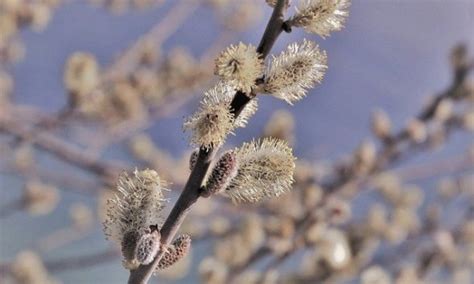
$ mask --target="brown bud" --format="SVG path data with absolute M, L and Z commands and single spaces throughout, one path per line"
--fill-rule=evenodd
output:
M 224 153 L 214 167 L 203 191 L 202 194 L 205 197 L 215 194 L 226 188 L 237 173 L 238 168 L 236 155 L 233 151 L 229 151 Z
M 176 238 L 172 245 L 167 248 L 167 252 L 163 256 L 158 265 L 158 269 L 163 269 L 167 268 L 171 266 L 184 257 L 188 252 L 190 248 L 191 244 L 191 239 L 189 235 L 181 235 L 177 238 Z

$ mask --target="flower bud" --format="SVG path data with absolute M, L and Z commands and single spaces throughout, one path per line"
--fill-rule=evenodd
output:
M 222 52 L 221 53 L 216 60 L 215 74 L 220 76 L 224 80 L 228 82 L 236 89 L 249 94 L 255 85 L 256 80 L 263 75 L 263 70 L 264 68 L 263 61 L 259 56 L 254 46 L 241 43 L 236 46 L 232 45 Z
M 370 170 L 373 166 L 375 162 L 376 158 L 376 154 L 377 154 L 375 146 L 372 142 L 371 142 L 367 140 L 362 143 L 361 143 L 357 149 L 354 154 L 354 167 L 355 165 L 357 171 L 361 172 L 365 172 Z
M 342 232 L 336 229 L 328 229 L 324 234 L 320 242 L 319 246 L 322 259 L 333 269 L 336 270 L 344 268 L 350 262 L 352 257 L 350 248 L 348 240 L 346 235 Z
M 332 31 L 342 30 L 345 19 L 348 15 L 348 11 L 347 10 L 350 5 L 350 0 L 305 0 L 300 2 L 295 14 L 289 21 L 293 26 L 302 27 L 308 32 L 317 34 L 323 37 L 329 36 Z
M 246 143 L 241 147 L 235 150 L 238 163 L 238 169 L 237 173 L 226 189 L 225 194 L 235 202 L 257 202 L 265 198 L 273 197 L 277 197 L 291 189 L 294 180 L 293 175 L 295 167 L 295 157 L 293 156 L 292 149 L 288 146 L 286 142 L 278 139 L 268 139 Z
M 171 266 L 184 257 L 188 252 L 190 248 L 191 244 L 191 239 L 189 235 L 181 235 L 177 238 L 176 238 L 172 245 L 167 248 L 167 252 L 163 256 L 158 265 L 158 269 L 165 269 Z
M 146 265 L 152 262 L 154 258 L 157 253 L 160 246 L 160 232 L 157 230 L 153 230 L 152 232 L 143 234 L 138 241 L 135 250 L 135 256 L 138 262 Z
M 183 130 L 192 132 L 190 138 L 191 144 L 199 147 L 210 148 L 219 146 L 223 144 L 227 136 L 237 127 L 244 127 L 249 119 L 257 110 L 258 104 L 256 99 L 250 100 L 242 110 L 239 116 L 235 118 L 231 108 L 231 104 L 236 90 L 226 82 L 220 82 L 205 93 L 199 110 L 191 116 L 187 118 L 183 125 Z
M 426 125 L 422 122 L 420 120 L 414 119 L 407 124 L 406 130 L 410 139 L 415 143 L 421 143 L 425 141 L 427 137 L 427 132 Z
M 57 188 L 51 185 L 45 184 L 41 182 L 35 181 L 31 181 L 26 183 L 24 190 L 23 197 L 25 201 L 25 206 L 28 212 L 33 215 L 44 215 L 49 213 L 56 208 L 59 200 L 59 196 Z
M 307 89 L 311 88 L 317 83 L 321 83 L 327 68 L 327 57 L 326 52 L 320 51 L 318 46 L 311 41 L 304 40 L 303 44 L 294 43 L 288 46 L 287 50 L 283 52 L 278 56 L 273 58 L 272 62 L 265 79 L 264 90 L 275 97 L 286 101 L 287 103 L 292 104 L 306 96 Z
M 135 170 L 132 175 L 123 172 L 119 177 L 117 185 L 117 194 L 107 201 L 107 211 L 106 218 L 103 224 L 106 238 L 113 240 L 121 244 L 124 261 L 124 266 L 129 269 L 134 269 L 139 264 L 136 257 L 138 249 L 140 252 L 140 257 L 141 261 L 145 261 L 150 260 L 146 257 L 151 254 L 155 255 L 157 253 L 142 253 L 142 251 L 149 251 L 153 249 L 148 246 L 147 242 L 158 243 L 155 236 L 150 236 L 150 229 L 161 225 L 162 221 L 162 212 L 166 200 L 163 193 L 166 184 L 158 175 L 154 170 L 145 170 L 141 171 Z M 151 237 L 152 241 L 148 241 Z
M 453 105 L 452 101 L 448 100 L 449 99 L 445 99 L 441 101 L 436 108 L 435 113 L 434 115 L 436 120 L 443 122 L 447 120 L 451 117 L 453 110 Z
M 94 56 L 88 53 L 76 52 L 68 60 L 65 67 L 64 83 L 66 88 L 70 93 L 70 104 L 73 106 L 78 106 L 85 100 L 87 95 L 95 89 L 98 85 L 100 80 L 99 75 L 99 66 Z
M 202 194 L 203 196 L 207 197 L 213 194 L 215 194 L 226 188 L 230 183 L 231 180 L 236 176 L 238 168 L 237 163 L 236 155 L 234 151 L 229 151 L 224 153 L 217 163 L 213 169 Z
M 291 144 L 294 142 L 294 138 L 295 120 L 291 112 L 281 109 L 283 110 L 278 110 L 274 112 L 268 121 L 264 129 L 264 137 L 272 137 L 284 140 Z
M 382 140 L 388 138 L 391 134 L 391 123 L 390 119 L 386 113 L 383 110 L 379 109 L 372 114 L 371 123 L 371 127 L 373 132 L 375 136 Z

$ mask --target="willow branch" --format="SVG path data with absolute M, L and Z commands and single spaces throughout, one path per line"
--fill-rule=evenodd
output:
M 408 167 L 399 169 L 396 172 L 397 175 L 406 181 L 420 180 L 426 178 L 437 176 L 441 174 L 450 173 L 459 173 L 465 171 L 474 170 L 474 159 L 469 156 L 465 154 L 460 155 L 441 160 L 432 165 L 432 163 L 428 164 L 421 165 Z
M 199 1 L 193 0 L 182 0 L 174 6 L 160 21 L 153 26 L 151 30 L 144 35 L 129 48 L 125 52 L 119 59 L 109 67 L 103 77 L 104 81 L 112 80 L 124 75 L 129 71 L 132 64 L 137 61 L 139 55 L 139 51 L 143 43 L 149 40 L 153 42 L 157 46 L 159 46 L 177 30 L 189 17 L 198 7 Z
M 172 240 L 192 206 L 200 198 L 200 189 L 211 162 L 218 148 L 213 148 L 209 149 L 201 148 L 199 152 L 198 159 L 195 166 L 192 171 L 183 191 L 165 222 L 161 230 L 161 245 L 165 248 L 170 244 Z M 258 50 L 261 54 L 262 58 L 265 58 L 276 40 L 283 29 L 283 23 L 284 13 L 286 9 L 285 4 L 285 0 L 279 0 L 276 5 L 267 26 L 264 34 L 259 45 Z M 157 255 L 152 263 L 148 265 L 141 265 L 136 269 L 131 271 L 128 283 L 133 284 L 146 284 L 155 270 L 164 254 L 166 250 L 162 249 Z M 240 91 L 235 94 L 231 104 L 231 110 L 236 118 L 245 106 L 256 94 L 247 95 Z
M 35 145 L 39 148 L 56 156 L 64 161 L 74 165 L 89 172 L 96 174 L 106 180 L 113 177 L 122 169 L 126 166 L 117 163 L 113 163 L 99 160 L 97 157 L 84 154 L 84 152 L 79 148 L 71 144 L 67 143 L 59 138 L 50 134 L 29 129 L 24 125 L 10 118 L 0 119 L 0 131 L 3 131 L 18 138 L 29 142 Z

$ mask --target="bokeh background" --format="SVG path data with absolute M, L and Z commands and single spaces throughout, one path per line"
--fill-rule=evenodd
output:
M 297 29 L 280 37 L 273 49 L 275 54 L 291 43 L 306 38 L 316 41 L 328 54 L 328 71 L 321 85 L 312 90 L 306 99 L 291 106 L 270 97 L 261 97 L 258 111 L 245 129 L 240 129 L 229 141 L 229 145 L 237 145 L 260 135 L 272 113 L 280 108 L 290 111 L 295 117 L 295 155 L 311 161 L 328 162 L 334 161 L 351 152 L 364 139 L 371 136 L 369 122 L 372 111 L 376 108 L 383 108 L 393 120 L 395 130 L 402 127 L 432 96 L 448 87 L 452 78 L 448 55 L 457 43 L 465 43 L 470 51 L 474 51 L 474 0 L 439 1 L 435 0 L 410 1 L 406 0 L 357 0 L 352 3 L 349 16 L 343 30 L 324 39 Z M 100 66 L 110 66 L 118 56 L 164 17 L 177 4 L 193 0 L 168 1 L 142 9 L 132 8 L 119 12 L 81 0 L 64 0 L 55 8 L 45 29 L 38 32 L 25 27 L 17 35 L 25 47 L 24 57 L 16 64 L 3 63 L 1 69 L 11 73 L 14 80 L 13 102 L 36 107 L 47 113 L 55 114 L 68 103 L 63 80 L 64 65 L 68 57 L 77 50 L 94 54 Z M 69 207 L 79 201 L 96 211 L 98 198 L 61 189 L 59 205 L 49 215 L 33 217 L 21 210 L 0 220 L 0 262 L 5 263 L 11 262 L 20 251 L 37 249 L 39 240 L 70 224 Z M 226 33 L 225 26 L 210 5 L 199 5 L 184 22 L 160 47 L 160 52 L 164 54 L 178 46 L 185 47 L 193 56 L 200 57 L 221 33 Z M 185 104 L 145 130 L 160 148 L 177 159 L 190 149 L 181 127 L 184 117 L 193 112 L 197 105 L 202 90 L 196 90 Z M 62 283 L 123 283 L 129 273 L 121 267 L 120 258 L 112 258 L 95 265 L 77 269 L 58 270 L 52 275 Z M 100 221 L 94 221 L 93 229 L 84 237 L 58 248 L 40 252 L 42 259 L 52 261 L 102 251 L 112 245 L 104 239 Z M 251 23 L 242 31 L 228 31 L 232 36 L 226 39 L 223 46 L 240 41 L 257 45 L 272 10 L 263 1 L 254 1 L 248 9 L 254 9 Z M 474 141 L 472 134 L 455 133 L 443 147 L 404 162 L 403 167 L 428 164 L 463 153 Z M 6 170 L 0 173 L 0 207 L 20 198 L 24 179 Z M 212 245 L 205 241 L 194 246 L 190 273 L 180 280 L 164 280 L 160 283 L 193 283 L 197 281 L 197 263 Z M 40 151 L 35 154 L 42 166 L 52 171 L 63 171 L 88 178 L 88 174 L 53 158 L 48 154 Z M 127 150 L 125 142 L 107 148 L 102 157 L 106 159 L 119 159 L 140 167 Z M 353 212 L 356 216 L 364 212 L 366 198 L 362 195 L 354 201 Z M 421 186 L 432 186 L 441 176 L 414 181 Z M 462 172 L 450 171 L 442 175 L 450 177 L 474 173 L 473 167 Z M 2 153 L 3 162 L 7 160 L 8 153 Z M 177 196 L 172 193 L 171 205 Z M 206 67 L 212 72 L 212 63 Z

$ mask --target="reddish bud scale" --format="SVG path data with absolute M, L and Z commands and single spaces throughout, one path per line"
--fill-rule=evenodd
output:
M 189 235 L 182 235 L 175 239 L 172 245 L 168 246 L 168 251 L 164 254 L 158 265 L 158 269 L 164 269 L 170 267 L 184 257 L 188 252 L 190 248 L 191 244 L 191 239 Z
M 202 193 L 202 196 L 207 197 L 217 193 L 227 188 L 231 180 L 236 176 L 238 168 L 236 155 L 234 151 L 229 151 L 223 154 L 213 169 L 205 187 Z

